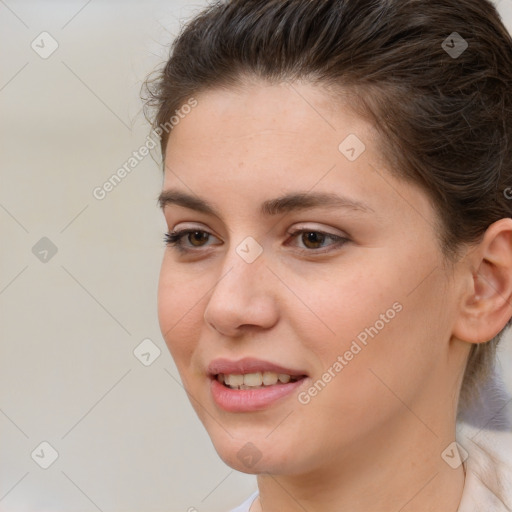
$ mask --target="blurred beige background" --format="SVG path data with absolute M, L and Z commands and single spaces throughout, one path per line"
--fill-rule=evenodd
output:
M 180 385 L 177 371 L 161 338 L 156 315 L 156 291 L 165 225 L 155 202 L 162 182 L 161 170 L 148 155 L 113 189 L 100 200 L 92 194 L 145 143 L 149 128 L 140 112 L 139 88 L 147 73 L 167 56 L 167 47 L 181 23 L 207 2 L 114 0 L 46 1 L 0 0 L 0 171 L 0 222 L 3 242 L 0 272 L 0 512 L 80 511 L 127 512 L 228 511 L 256 489 L 255 477 L 234 471 L 221 462 Z M 512 391 L 512 352 L 508 338 L 500 354 L 508 385 Z M 507 27 L 512 31 L 512 0 L 497 1 Z

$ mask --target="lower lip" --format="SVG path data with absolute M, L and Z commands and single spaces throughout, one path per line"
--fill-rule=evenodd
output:
M 293 393 L 297 388 L 301 386 L 306 378 L 284 384 L 279 384 L 252 389 L 246 389 L 242 390 L 229 388 L 220 383 L 215 377 L 211 382 L 211 393 L 216 404 L 221 408 L 229 412 L 251 412 L 265 409 L 278 400 Z

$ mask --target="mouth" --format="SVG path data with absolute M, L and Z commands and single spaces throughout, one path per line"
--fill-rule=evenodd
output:
M 255 389 L 259 389 L 264 387 L 280 385 L 286 384 L 304 379 L 307 375 L 292 375 L 284 373 L 278 373 L 271 371 L 265 371 L 263 372 L 256 372 L 244 374 L 225 374 L 221 373 L 214 375 L 215 379 L 226 387 L 232 389 L 242 390 Z
M 251 412 L 266 409 L 277 401 L 281 401 L 286 397 L 290 397 L 297 388 L 303 385 L 308 376 L 305 372 L 284 367 L 280 365 L 252 358 L 247 358 L 237 361 L 232 361 L 224 359 L 217 359 L 208 366 L 208 375 L 211 381 L 210 389 L 213 400 L 220 408 L 230 412 Z

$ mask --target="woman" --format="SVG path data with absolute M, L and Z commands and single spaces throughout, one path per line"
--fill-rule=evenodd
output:
M 512 506 L 507 444 L 510 434 L 458 428 L 457 418 L 482 404 L 480 389 L 492 374 L 496 346 L 512 315 L 512 94 L 512 41 L 493 5 L 487 0 L 234 0 L 211 5 L 189 22 L 174 43 L 169 61 L 148 87 L 147 107 L 154 108 L 153 124 L 164 158 L 164 183 L 160 200 L 169 230 L 161 271 L 158 306 L 161 329 L 192 403 L 221 458 L 234 469 L 257 475 L 259 490 L 236 511 L 446 511 L 509 510 Z

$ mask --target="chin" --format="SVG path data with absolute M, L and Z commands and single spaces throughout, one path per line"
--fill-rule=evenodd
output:
M 236 449 L 230 448 L 215 449 L 225 464 L 238 471 L 243 473 L 256 475 L 264 473 L 271 474 L 278 474 L 289 473 L 284 460 L 285 456 L 278 453 L 266 454 L 253 445 L 248 443 L 242 444 L 239 449 L 237 444 Z
M 214 432 L 208 431 L 213 444 L 216 451 L 225 464 L 238 471 L 249 474 L 259 474 L 263 473 L 276 474 L 291 474 L 297 472 L 298 465 L 296 448 L 300 443 L 288 437 L 262 435 L 256 428 L 228 429 L 233 438 L 217 425 Z

